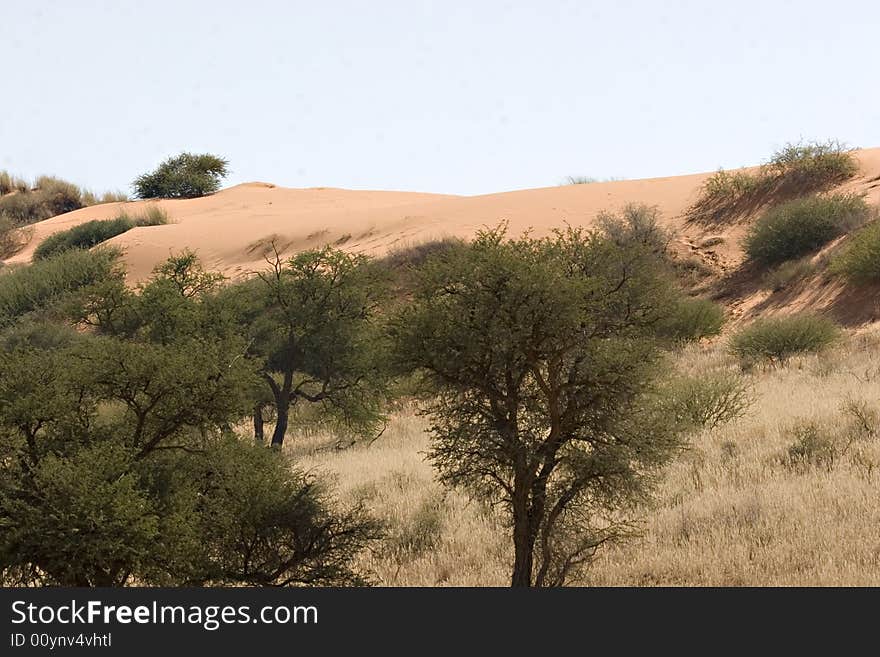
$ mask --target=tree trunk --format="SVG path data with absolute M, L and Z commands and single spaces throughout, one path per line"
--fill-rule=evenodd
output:
M 277 418 L 271 442 L 272 448 L 281 448 L 287 431 L 289 419 L 289 412 L 290 406 L 289 399 L 276 401 L 276 410 Z
M 511 587 L 532 587 L 532 579 L 534 542 L 529 513 L 529 502 L 527 493 L 515 490 L 513 504 L 514 525 L 513 530 L 514 552 L 514 564 L 511 582 Z
M 275 431 L 272 432 L 272 447 L 276 447 L 280 448 L 284 443 L 284 436 L 287 432 L 287 423 L 290 416 L 290 402 L 278 405 L 278 419 L 275 423 Z
M 253 422 L 255 443 L 261 447 L 264 443 L 264 423 L 263 412 L 264 404 L 261 402 L 255 404 L 253 411 Z
M 268 373 L 264 373 L 263 377 L 269 385 L 272 391 L 276 408 L 276 412 L 277 418 L 270 445 L 274 448 L 281 448 L 284 440 L 288 425 L 291 400 L 291 395 L 293 376 L 293 372 L 289 370 L 284 373 L 282 385 L 278 386 L 277 382 Z

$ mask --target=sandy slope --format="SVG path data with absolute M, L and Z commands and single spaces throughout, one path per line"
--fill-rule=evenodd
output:
M 714 231 L 685 223 L 681 214 L 695 199 L 707 173 L 683 176 L 562 186 L 467 197 L 403 192 L 357 191 L 329 188 L 287 189 L 264 183 L 248 183 L 229 188 L 207 198 L 106 204 L 80 210 L 37 223 L 29 246 L 7 262 L 28 262 L 36 246 L 49 234 L 89 220 L 112 218 L 123 207 L 133 215 L 149 203 L 157 203 L 168 212 L 172 224 L 135 229 L 109 241 L 125 250 L 125 257 L 133 282 L 148 277 L 153 267 L 173 253 L 188 247 L 196 250 L 207 266 L 234 277 L 264 266 L 265 245 L 273 240 L 287 252 L 331 243 L 345 249 L 379 255 L 395 248 L 447 236 L 471 237 L 481 226 L 494 226 L 506 220 L 513 235 L 529 229 L 539 236 L 565 224 L 590 225 L 601 210 L 615 210 L 630 202 L 657 205 L 667 223 L 678 232 L 678 247 L 716 265 L 722 272 L 738 264 L 741 258 L 740 239 L 746 227 L 741 224 Z M 866 192 L 871 203 L 880 203 L 880 148 L 860 151 L 861 174 L 843 189 Z M 720 244 L 701 246 L 707 237 L 722 237 Z

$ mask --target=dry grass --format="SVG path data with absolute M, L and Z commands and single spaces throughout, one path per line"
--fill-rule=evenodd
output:
M 373 572 L 378 584 L 392 586 L 491 586 L 506 585 L 508 577 L 508 552 L 506 531 L 487 509 L 456 492 L 446 491 L 435 482 L 432 469 L 423 456 L 429 445 L 424 422 L 412 409 L 404 409 L 396 414 L 384 433 L 370 446 L 360 445 L 344 450 L 335 450 L 335 439 L 325 434 L 289 436 L 290 451 L 300 466 L 329 474 L 335 479 L 340 497 L 347 502 L 362 502 L 387 523 L 389 535 L 380 547 L 366 558 L 362 566 Z
M 749 373 L 757 401 L 742 420 L 695 436 L 689 447 L 668 470 L 651 509 L 646 509 L 642 536 L 601 551 L 583 583 L 597 585 L 880 585 L 880 510 L 876 493 L 880 480 L 880 438 L 873 431 L 862 432 L 842 449 L 833 463 L 793 465 L 785 460 L 795 439 L 792 429 L 800 422 L 813 422 L 840 437 L 854 420 L 842 407 L 849 401 L 861 401 L 878 417 L 880 401 L 880 333 L 864 332 L 822 355 L 791 359 L 787 367 Z M 428 447 L 423 421 L 408 408 L 396 414 L 387 431 L 374 444 L 337 451 L 329 435 L 291 436 L 291 451 L 302 465 L 335 475 L 340 496 L 349 501 L 361 500 L 389 524 L 390 536 L 382 550 L 368 557 L 363 565 L 373 569 L 380 584 L 398 586 L 469 585 L 507 585 L 509 559 L 507 530 L 495 517 L 457 492 L 443 494 L 422 454 Z M 680 369 L 691 374 L 737 369 L 721 341 L 711 346 L 691 346 L 681 354 Z

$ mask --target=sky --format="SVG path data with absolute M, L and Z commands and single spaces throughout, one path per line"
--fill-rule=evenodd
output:
M 477 194 L 556 185 L 567 176 L 638 178 L 684 174 L 760 163 L 788 141 L 835 138 L 855 147 L 880 147 L 879 3 L 875 0 L 599 1 L 343 1 L 187 0 L 0 0 L 0 168 L 28 178 L 51 173 L 98 191 L 129 190 L 130 181 L 180 151 L 217 153 L 231 162 L 227 185 L 259 180 L 291 187 L 333 187 Z

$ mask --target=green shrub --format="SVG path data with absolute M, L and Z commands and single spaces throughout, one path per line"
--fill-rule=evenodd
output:
M 183 153 L 177 156 L 166 159 L 155 171 L 139 176 L 133 183 L 136 197 L 144 199 L 151 198 L 192 198 L 204 196 L 215 192 L 219 189 L 221 180 L 228 175 L 228 161 L 215 155 Z
M 819 248 L 835 238 L 863 224 L 870 216 L 870 208 L 861 196 L 849 194 L 838 194 L 825 197 L 808 197 L 787 202 L 768 210 L 752 226 L 743 244 L 748 258 L 763 265 L 772 265 L 803 256 Z
M 725 320 L 723 308 L 714 302 L 705 299 L 685 297 L 678 301 L 671 314 L 664 319 L 660 324 L 658 332 L 660 336 L 679 342 L 695 341 L 719 334 Z
M 714 373 L 703 376 L 680 379 L 669 385 L 668 394 L 678 413 L 695 426 L 706 429 L 712 429 L 744 416 L 753 401 L 750 387 L 742 377 L 731 373 Z
M 840 254 L 832 260 L 831 271 L 843 275 L 853 282 L 858 283 L 867 283 L 880 281 L 880 221 L 873 221 L 852 236 Z
M 12 324 L 20 317 L 34 311 L 47 306 L 66 295 L 79 289 L 106 279 L 114 274 L 118 251 L 107 249 L 91 252 L 76 249 L 66 252 L 52 258 L 4 274 L 0 279 L 0 327 Z
M 158 225 L 167 223 L 167 213 L 156 207 L 150 207 L 144 215 L 132 217 L 123 212 L 112 220 L 93 220 L 54 234 L 45 239 L 37 248 L 33 255 L 33 260 L 43 260 L 73 248 L 88 249 L 136 227 Z
M 761 361 L 783 364 L 794 355 L 819 352 L 836 342 L 840 337 L 840 328 L 832 321 L 821 316 L 806 313 L 793 316 L 759 319 L 732 336 L 730 344 L 731 351 L 745 364 Z

